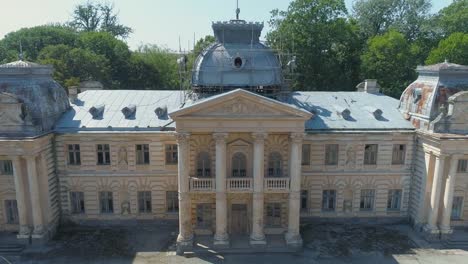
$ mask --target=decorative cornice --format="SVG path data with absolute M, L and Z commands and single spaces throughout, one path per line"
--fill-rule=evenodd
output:
M 213 138 L 215 139 L 216 143 L 222 143 L 220 144 L 226 143 L 226 141 L 229 135 L 228 133 L 213 133 Z
M 290 137 L 291 142 L 296 143 L 302 143 L 304 138 L 306 134 L 304 133 L 292 133 L 291 132 Z
M 253 137 L 255 142 L 259 143 L 263 143 L 268 137 L 268 134 L 263 132 L 254 132 L 256 133 L 252 133 L 252 137 Z
M 188 143 L 188 142 L 190 138 L 190 133 L 180 132 L 181 133 L 176 133 L 175 136 L 178 143 L 179 144 Z

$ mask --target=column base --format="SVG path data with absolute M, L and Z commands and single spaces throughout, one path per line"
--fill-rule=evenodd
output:
M 31 235 L 29 234 L 19 234 L 15 237 L 17 237 L 17 240 L 19 244 L 25 245 L 29 245 L 31 242 Z
M 424 238 L 428 241 L 436 241 L 440 240 L 440 230 L 436 227 L 432 227 L 428 225 L 425 225 L 423 229 L 423 234 Z
M 449 227 L 450 228 L 443 228 L 443 226 L 440 230 L 440 239 L 443 240 L 449 240 L 451 237 L 453 233 L 453 229 Z
M 250 242 L 250 246 L 253 248 L 266 248 L 267 244 L 266 240 L 264 239 L 261 240 L 253 239 L 251 237 Z
M 289 249 L 290 248 L 298 249 L 302 248 L 303 244 L 303 241 L 300 234 L 294 234 L 286 233 L 285 237 L 286 243 Z
M 229 239 L 219 240 L 218 239 L 214 239 L 213 244 L 214 247 L 217 248 L 228 248 L 230 247 L 230 243 Z
M 41 246 L 47 243 L 49 239 L 48 234 L 44 232 L 42 233 L 33 233 L 31 236 L 31 242 L 33 245 L 37 245 Z
M 193 249 L 193 236 L 190 238 L 184 238 L 179 235 L 177 239 L 176 245 L 177 249 L 177 253 L 178 255 L 182 255 L 185 253 L 183 252 L 189 251 Z

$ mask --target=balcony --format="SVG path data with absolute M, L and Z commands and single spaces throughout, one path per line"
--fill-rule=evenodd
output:
M 190 191 L 197 192 L 214 192 L 216 187 L 214 178 L 190 178 Z
M 290 178 L 287 178 L 284 177 L 280 178 L 265 178 L 264 181 L 264 191 L 267 192 L 285 192 L 289 191 L 290 187 Z
M 227 190 L 231 192 L 252 192 L 253 190 L 253 179 L 251 178 L 228 178 L 227 181 Z

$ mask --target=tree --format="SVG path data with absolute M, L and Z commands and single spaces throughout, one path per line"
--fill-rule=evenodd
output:
M 377 79 L 382 86 L 383 90 L 383 93 L 396 98 L 400 97 L 401 93 L 415 77 L 415 72 L 414 70 L 416 66 L 411 52 L 412 48 L 408 41 L 405 39 L 404 35 L 396 31 L 392 30 L 381 36 L 375 36 L 368 41 L 368 49 L 361 55 L 362 65 L 362 71 L 363 77 L 368 78 Z
M 195 45 L 194 50 L 193 52 L 195 56 L 198 56 L 204 49 L 208 47 L 216 41 L 214 36 L 208 35 L 198 40 Z
M 357 0 L 353 6 L 353 17 L 357 20 L 363 34 L 367 37 L 372 37 L 376 35 L 383 34 L 392 28 L 404 34 L 409 39 L 415 39 L 418 35 L 422 26 L 427 19 L 431 6 L 430 0 Z
M 155 65 L 148 62 L 145 58 L 144 54 L 136 52 L 133 52 L 131 56 L 129 64 L 129 71 L 128 78 L 124 84 L 127 89 L 144 89 L 153 90 L 161 88 L 162 86 L 159 70 Z
M 25 59 L 28 60 L 35 61 L 38 55 L 43 48 L 50 45 L 55 45 L 62 44 L 71 46 L 75 45 L 75 41 L 77 40 L 78 34 L 71 28 L 59 25 L 45 25 L 43 26 L 38 26 L 30 28 L 24 28 L 14 32 L 8 33 L 0 42 L 0 46 L 3 46 L 5 50 L 7 50 L 9 55 L 7 59 L 9 61 L 17 59 L 21 43 Z
M 159 71 L 160 84 L 158 89 L 163 89 L 170 90 L 179 89 L 180 81 L 177 62 L 178 56 L 179 55 L 171 53 L 169 50 L 153 45 L 148 45 L 144 46 L 141 46 L 136 53 L 138 53 L 144 61 L 155 68 Z
M 90 80 L 96 80 L 105 83 L 110 83 L 110 76 L 109 61 L 104 56 L 93 53 L 92 51 L 78 48 L 74 48 L 66 45 L 61 44 L 59 45 L 54 45 L 48 46 L 42 50 L 38 57 L 40 63 L 53 65 L 55 70 L 54 75 L 54 79 L 58 81 L 62 86 L 66 86 L 70 85 L 70 82 L 76 82 Z
M 121 85 L 128 77 L 128 63 L 130 59 L 131 53 L 126 43 L 121 40 L 117 39 L 109 33 L 105 32 L 85 32 L 81 33 L 77 41 L 77 47 L 91 51 L 97 54 L 102 55 L 109 61 L 111 70 L 111 79 L 114 81 L 107 87 L 114 89 L 122 88 Z
M 346 19 L 347 11 L 343 0 L 296 0 L 291 3 L 286 11 L 273 10 L 270 25 L 273 30 L 266 35 L 269 45 L 278 50 L 295 54 L 297 67 L 296 75 L 297 77 L 294 85 L 294 89 L 321 90 L 352 90 L 358 82 L 359 51 L 361 50 L 361 41 L 357 33 L 357 27 L 353 22 Z
M 468 65 L 468 33 L 452 33 L 449 37 L 445 39 L 440 42 L 437 48 L 433 49 L 429 55 L 428 59 L 426 60 L 426 64 L 434 64 L 442 62 L 447 59 L 450 62 L 464 65 Z
M 436 19 L 443 32 L 447 36 L 456 32 L 468 33 L 468 0 L 454 0 L 452 4 L 442 9 L 439 13 Z
M 95 32 L 99 31 L 103 32 L 107 32 L 116 37 L 127 38 L 130 33 L 132 33 L 132 28 L 119 24 L 118 15 L 114 9 L 114 4 L 99 4 L 91 2 L 84 3 L 86 4 L 77 5 L 74 10 L 72 19 L 69 23 L 70 25 L 79 31 L 90 32 Z

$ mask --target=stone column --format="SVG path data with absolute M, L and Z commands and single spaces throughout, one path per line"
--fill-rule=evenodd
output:
M 36 156 L 26 156 L 27 163 L 27 167 L 29 184 L 29 189 L 32 211 L 32 216 L 34 229 L 32 235 L 33 238 L 42 238 L 44 235 L 43 212 L 42 210 L 41 199 L 36 162 Z
M 190 249 L 193 245 L 193 236 L 191 216 L 191 210 L 189 190 L 189 133 L 177 133 L 176 135 L 178 146 L 178 181 L 179 203 L 179 234 L 177 238 L 177 251 L 182 254 L 186 249 Z
M 253 206 L 252 231 L 250 239 L 250 244 L 253 246 L 266 246 L 265 234 L 263 229 L 264 227 L 264 142 L 267 137 L 267 133 L 255 133 L 252 135 L 254 139 L 253 162 L 253 176 L 254 174 L 253 182 L 254 180 Z
M 218 247 L 229 247 L 229 236 L 227 232 L 227 205 L 226 182 L 226 142 L 228 135 L 227 133 L 214 133 L 213 136 L 215 140 L 216 144 L 216 230 L 214 238 L 214 245 Z
M 428 222 L 425 228 L 424 228 L 426 232 L 432 235 L 439 235 L 439 230 L 437 226 L 437 223 L 439 211 L 440 198 L 441 192 L 445 161 L 446 155 L 441 154 L 436 157 L 432 187 L 429 212 L 428 218 Z
M 300 219 L 300 199 L 301 177 L 301 167 L 302 145 L 304 134 L 302 133 L 292 133 L 290 137 L 290 156 L 289 160 L 290 170 L 290 186 L 289 201 L 288 224 L 288 230 L 285 237 L 288 246 L 293 247 L 302 247 L 302 239 L 299 231 Z
M 17 156 L 12 158 L 14 176 L 14 180 L 16 197 L 18 213 L 19 221 L 19 232 L 17 237 L 20 239 L 25 239 L 29 238 L 31 231 L 28 225 L 28 217 L 26 203 L 26 199 L 25 195 L 27 192 L 21 168 L 21 158 Z
M 454 193 L 456 178 L 459 156 L 454 155 L 451 159 L 449 173 L 446 182 L 444 195 L 443 202 L 443 211 L 441 223 L 440 230 L 442 234 L 451 234 L 452 230 L 450 225 L 452 209 Z

